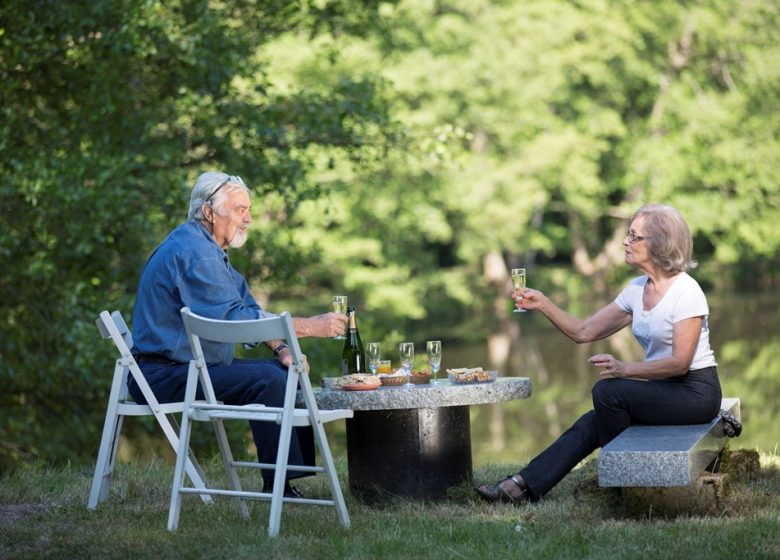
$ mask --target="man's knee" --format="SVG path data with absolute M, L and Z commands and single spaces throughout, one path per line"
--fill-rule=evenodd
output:
M 284 372 L 280 370 L 272 368 L 272 369 L 259 372 L 251 386 L 250 390 L 254 396 L 255 402 L 260 402 L 272 406 L 282 406 L 286 390 L 286 376 Z

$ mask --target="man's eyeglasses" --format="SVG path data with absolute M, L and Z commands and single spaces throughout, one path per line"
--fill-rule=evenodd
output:
M 228 176 L 224 181 L 220 183 L 212 193 L 206 198 L 205 203 L 207 204 L 211 204 L 211 201 L 216 194 L 227 184 L 231 182 L 237 183 L 243 185 L 243 180 L 238 176 Z
M 630 244 L 634 244 L 638 242 L 646 239 L 646 237 L 644 236 L 638 236 L 631 232 L 627 232 L 626 238 L 627 236 L 629 243 Z

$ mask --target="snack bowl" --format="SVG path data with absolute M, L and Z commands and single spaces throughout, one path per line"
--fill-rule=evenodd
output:
M 423 370 L 419 371 L 416 370 L 412 370 L 412 374 L 410 376 L 410 381 L 414 384 L 426 384 L 430 382 L 431 376 L 431 372 L 427 370 Z
M 383 386 L 399 386 L 405 384 L 407 381 L 408 375 L 401 373 L 392 373 L 394 374 L 379 375 L 380 381 Z

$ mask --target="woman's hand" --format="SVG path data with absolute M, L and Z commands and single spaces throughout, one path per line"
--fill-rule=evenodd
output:
M 622 361 L 618 360 L 611 354 L 597 354 L 589 358 L 588 362 L 596 367 L 603 368 L 599 372 L 599 378 L 621 378 L 627 376 L 627 370 L 626 365 Z
M 539 308 L 545 298 L 544 294 L 541 291 L 528 288 L 521 290 L 513 290 L 512 295 L 516 308 L 521 309 L 533 310 Z

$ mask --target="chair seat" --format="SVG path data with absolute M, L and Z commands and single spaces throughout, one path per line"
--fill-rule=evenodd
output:
M 166 414 L 183 412 L 184 404 L 180 402 L 162 404 L 158 404 L 155 410 L 153 411 L 151 406 L 144 404 L 140 404 L 130 401 L 118 403 L 117 408 L 118 413 L 125 416 L 145 416 L 152 415 L 156 412 Z
M 274 422 L 281 425 L 284 408 L 247 406 L 245 411 L 241 409 L 245 407 L 225 405 L 199 405 L 188 412 L 193 420 L 203 421 L 212 420 L 242 420 Z M 318 411 L 317 415 L 322 422 L 328 422 L 341 419 L 352 418 L 354 414 L 352 410 L 342 409 Z M 308 409 L 294 409 L 292 417 L 293 425 L 297 427 L 312 425 Z

